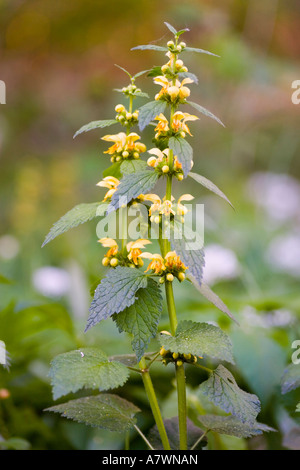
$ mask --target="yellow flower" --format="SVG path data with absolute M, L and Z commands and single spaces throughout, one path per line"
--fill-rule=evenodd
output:
M 98 183 L 97 182 L 97 186 L 108 188 L 109 190 L 105 195 L 103 201 L 106 201 L 109 197 L 110 199 L 117 189 L 118 184 L 119 186 L 120 181 L 116 178 L 112 176 L 108 176 Z
M 155 162 L 153 159 L 154 158 L 149 158 L 147 162 L 149 166 L 156 167 L 157 167 L 158 164 L 161 163 L 168 158 L 169 154 L 169 148 L 165 149 L 162 151 L 157 148 L 153 148 L 148 151 L 148 152 L 150 155 L 154 155 L 157 157 L 158 157 Z
M 162 88 L 159 93 L 155 96 L 155 100 L 159 100 L 165 93 L 167 93 L 169 87 L 173 85 L 172 84 L 165 76 L 158 76 L 154 78 L 154 83 L 159 85 L 163 87 Z
M 190 135 L 192 135 L 188 127 L 185 123 L 187 121 L 194 121 L 199 119 L 197 116 L 191 115 L 188 113 L 184 113 L 180 111 L 177 111 L 173 116 L 172 125 L 172 129 L 176 132 L 181 131 L 179 130 L 186 132 Z
M 164 260 L 160 254 L 153 254 L 148 252 L 144 252 L 138 257 L 146 259 L 150 259 L 151 261 L 146 271 L 153 270 L 155 274 L 160 274 L 166 269 L 164 265 Z
M 159 93 L 155 96 L 155 100 L 159 100 L 163 95 L 168 94 L 173 102 L 178 98 L 183 99 L 187 98 L 190 94 L 190 89 L 184 85 L 195 82 L 192 79 L 188 78 L 183 79 L 183 81 L 176 80 L 175 85 L 171 82 L 164 76 L 156 76 L 153 82 L 159 85 L 163 87 L 162 88 Z
M 107 247 L 110 248 L 106 254 L 105 256 L 108 258 L 115 256 L 117 253 L 119 248 L 117 243 L 114 239 L 110 238 L 103 238 L 98 240 L 98 242 L 102 244 L 103 247 Z
M 180 87 L 179 88 L 179 96 L 182 100 L 183 99 L 187 97 L 190 96 L 190 91 L 188 87 L 184 86 L 185 84 L 189 84 L 194 82 L 193 80 L 189 78 L 185 78 L 181 83 L 177 80 L 176 81 L 176 86 Z
M 103 153 L 107 153 L 111 155 L 121 152 L 124 147 L 125 147 L 126 141 L 126 135 L 123 131 L 119 133 L 114 135 L 106 135 L 102 137 L 102 141 L 103 140 L 110 142 L 114 142 L 116 143 L 112 146 L 106 151 Z
M 142 254 L 141 248 L 145 248 L 145 245 L 153 243 L 149 240 L 145 239 L 139 239 L 135 241 L 133 241 L 128 243 L 126 247 L 128 252 L 128 259 L 134 263 L 136 265 L 140 264 L 139 263 L 138 257 Z
M 134 150 L 136 146 L 135 141 L 141 138 L 140 137 L 138 134 L 134 133 L 130 133 L 126 138 L 125 150 L 129 150 L 130 151 Z
M 169 251 L 165 256 L 165 267 L 170 270 L 185 271 L 187 268 L 180 259 L 180 258 L 176 253 L 175 251 Z
M 194 198 L 192 195 L 188 194 L 184 194 L 178 199 L 177 206 L 177 214 L 180 215 L 185 215 L 188 211 L 186 207 L 182 204 L 181 205 L 181 201 L 190 201 L 194 199 Z
M 159 121 L 157 127 L 156 125 L 155 131 L 157 131 L 160 135 L 160 133 L 169 131 L 169 127 L 167 118 L 163 115 L 165 114 L 160 113 L 159 115 L 155 117 L 156 118 L 154 119 Z

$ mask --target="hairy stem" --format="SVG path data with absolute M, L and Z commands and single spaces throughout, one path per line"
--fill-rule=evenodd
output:
M 187 450 L 187 421 L 186 398 L 186 392 L 185 371 L 183 363 L 182 365 L 176 365 L 177 395 L 178 393 L 178 408 L 179 426 L 180 446 L 180 450 Z
M 139 364 L 139 366 L 142 371 L 142 377 L 147 396 L 149 401 L 153 416 L 157 426 L 161 439 L 163 446 L 166 451 L 171 449 L 165 428 L 160 410 L 155 392 L 149 372 L 147 368 L 146 362 L 144 358 L 142 358 Z

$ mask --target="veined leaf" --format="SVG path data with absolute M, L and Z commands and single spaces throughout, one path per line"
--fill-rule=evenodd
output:
M 231 363 L 234 363 L 232 352 L 232 345 L 229 338 L 219 327 L 206 323 L 198 323 L 190 321 L 181 321 L 177 328 L 175 337 L 163 334 L 160 335 L 159 340 L 162 346 L 166 349 L 176 353 L 186 354 L 190 354 L 202 357 L 207 356 L 224 360 Z
M 168 50 L 168 48 L 166 47 L 159 46 L 151 44 L 147 44 L 149 45 L 140 45 L 132 48 L 131 50 L 152 50 L 156 51 L 167 52 Z
M 145 170 L 147 168 L 147 164 L 145 161 L 138 159 L 140 160 L 126 160 L 121 163 L 121 165 L 120 169 L 123 175 L 131 174 L 134 173 Z
M 127 381 L 129 374 L 127 367 L 119 362 L 114 361 L 110 361 L 106 354 L 100 350 L 95 348 L 83 348 L 83 349 L 61 354 L 54 359 L 51 364 L 50 376 L 53 389 L 53 396 L 55 400 L 71 392 L 74 393 L 83 388 L 97 389 L 101 391 L 112 389 L 121 386 Z
M 135 173 L 129 174 L 124 176 L 118 186 L 117 191 L 113 195 L 109 206 L 107 212 L 108 214 L 113 211 L 117 209 L 124 204 L 128 204 L 131 200 L 136 198 L 140 195 L 144 193 L 148 193 L 155 185 L 159 177 L 158 173 L 149 169 L 150 170 L 139 171 Z
M 260 435 L 264 432 L 276 432 L 274 429 L 264 424 L 255 421 L 251 424 L 247 423 L 243 423 L 233 416 L 220 416 L 208 414 L 199 416 L 198 415 L 198 419 L 202 425 L 209 430 L 216 432 L 220 434 L 225 434 L 241 438 L 248 438 L 254 436 Z
M 164 101 L 157 100 L 159 101 L 152 101 L 147 103 L 140 108 L 139 109 L 139 129 L 142 131 L 155 117 L 161 113 L 164 113 L 167 103 Z
M 178 417 L 174 417 L 172 418 L 164 420 L 164 424 L 169 440 L 171 450 L 178 450 L 180 447 L 179 428 L 178 421 Z M 187 417 L 187 445 L 189 450 L 203 434 L 203 431 L 194 425 L 192 421 Z M 158 426 L 154 426 L 150 431 L 148 435 L 148 440 L 156 450 L 163 450 L 163 446 L 161 440 L 157 427 Z M 208 441 L 205 437 L 195 449 L 198 450 L 205 446 Z
M 200 385 L 200 391 L 210 399 L 213 403 L 221 408 L 228 413 L 230 413 L 238 418 L 243 423 L 254 424 L 256 417 L 260 411 L 260 401 L 256 395 L 245 392 L 239 388 L 232 374 L 224 366 L 220 365 L 213 371 L 209 379 Z
M 196 279 L 200 286 L 201 285 L 203 273 L 203 269 L 205 265 L 203 246 L 203 240 L 188 227 L 187 224 L 182 225 L 181 223 L 174 221 L 173 228 L 173 234 L 171 231 L 171 245 L 173 250 L 179 255 L 181 260 L 188 268 L 187 273 L 192 275 Z
M 63 233 L 77 226 L 93 219 L 97 216 L 97 211 L 99 207 L 103 204 L 103 207 L 108 205 L 106 203 L 101 203 L 97 202 L 95 203 L 79 204 L 72 209 L 68 212 L 55 223 L 46 237 L 42 245 L 42 247 Z
M 47 409 L 44 411 L 49 411 L 59 413 L 64 417 L 93 427 L 97 427 L 113 431 L 123 432 L 129 429 L 134 425 L 136 421 L 134 417 L 136 413 L 140 411 L 136 406 L 124 399 L 116 395 L 108 394 L 99 394 L 101 395 L 82 398 L 70 401 L 64 404 L 57 405 Z
M 122 162 L 115 162 L 117 163 L 113 163 L 110 167 L 106 168 L 103 172 L 103 178 L 107 177 L 108 176 L 113 176 L 118 179 L 120 179 L 122 175 L 121 170 L 121 166 Z
M 191 169 L 192 165 L 193 154 L 193 150 L 191 146 L 184 138 L 178 137 L 171 137 L 169 140 L 169 148 L 175 153 L 173 154 L 177 156 L 179 162 L 182 164 L 182 168 L 184 173 L 185 178 L 186 177 Z
M 112 120 L 105 120 L 93 121 L 83 126 L 74 134 L 73 138 L 76 138 L 79 134 L 84 133 L 97 128 L 104 128 L 118 123 L 118 121 L 114 119 L 110 119 Z
M 285 394 L 299 387 L 300 387 L 300 365 L 298 364 L 290 364 L 285 370 L 282 379 L 281 384 L 281 388 L 282 394 Z
M 192 282 L 198 291 L 210 302 L 214 305 L 221 311 L 230 317 L 235 323 L 239 325 L 238 321 L 235 318 L 228 308 L 220 298 L 212 291 L 208 285 L 203 282 L 202 281 L 200 286 L 198 282 L 192 275 L 189 275 L 189 277 Z
M 222 191 L 213 183 L 208 179 L 201 175 L 191 172 L 188 175 L 200 184 L 222 198 L 234 209 L 234 207 L 230 201 Z
M 220 57 L 220 56 L 210 52 L 209 51 L 197 48 L 189 47 L 185 47 L 182 52 L 194 52 L 206 54 L 211 55 L 216 57 Z
M 147 287 L 147 277 L 141 270 L 119 266 L 114 269 L 109 270 L 107 276 L 103 279 L 96 289 L 94 297 L 90 309 L 90 313 L 85 331 L 86 331 L 101 321 L 111 316 L 115 313 L 119 313 L 134 303 L 136 299 L 135 294 L 141 288 Z
M 134 336 L 133 337 L 132 346 L 136 354 L 138 361 L 140 361 L 151 338 L 155 337 L 157 332 L 157 328 L 162 309 L 162 298 L 158 284 L 154 280 L 150 279 L 148 281 L 147 289 L 142 288 L 136 293 L 137 298 L 134 304 L 119 313 L 114 315 L 113 318 L 117 325 L 120 331 L 124 331 Z
M 213 119 L 218 122 L 218 123 L 224 127 L 226 127 L 225 126 L 221 120 L 208 110 L 200 105 L 196 103 L 188 101 L 187 102 L 187 103 L 204 115 Z

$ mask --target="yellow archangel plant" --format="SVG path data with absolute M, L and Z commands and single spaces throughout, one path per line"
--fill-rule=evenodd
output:
M 116 212 L 123 214 L 126 209 L 140 203 L 146 210 L 146 226 L 155 225 L 158 234 L 159 250 L 150 250 L 152 243 L 145 234 L 134 240 L 128 239 L 127 227 L 117 239 L 106 237 L 99 238 L 99 244 L 107 250 L 102 256 L 102 265 L 108 270 L 95 290 L 86 327 L 86 331 L 110 317 L 115 321 L 120 332 L 127 332 L 132 338 L 133 353 L 110 358 L 98 348 L 84 348 L 57 356 L 52 362 L 50 374 L 52 380 L 54 400 L 83 388 L 99 390 L 100 394 L 76 399 L 49 409 L 68 418 L 101 428 L 126 432 L 132 427 L 141 435 L 149 448 L 154 449 L 154 445 L 137 426 L 135 416 L 139 410 L 134 404 L 107 391 L 120 387 L 135 373 L 141 375 L 156 426 L 154 431 L 164 449 L 171 449 L 171 443 L 181 450 L 202 448 L 207 442 L 207 434 L 211 431 L 246 437 L 270 430 L 255 420 L 260 408 L 259 398 L 240 389 L 230 371 L 222 364 L 211 370 L 206 361 L 234 363 L 231 342 L 226 333 L 215 324 L 185 320 L 178 321 L 173 290 L 173 283 L 191 282 L 200 293 L 234 321 L 234 317 L 226 306 L 202 280 L 204 257 L 201 240 L 196 240 L 192 247 L 187 242 L 187 232 L 183 229 L 187 208 L 184 203 L 194 199 L 191 194 L 182 194 L 176 201 L 172 195 L 172 183 L 174 178 L 180 182 L 190 177 L 231 204 L 222 191 L 213 183 L 203 176 L 192 172 L 193 150 L 187 139 L 192 135 L 189 127 L 200 118 L 181 109 L 188 106 L 223 125 L 219 119 L 201 105 L 189 100 L 191 85 L 198 82 L 196 75 L 190 73 L 181 58 L 188 52 L 215 55 L 202 49 L 188 47 L 180 38 L 186 30 L 177 31 L 166 23 L 173 36 L 166 46 L 150 45 L 138 46 L 133 49 L 158 51 L 167 56 L 167 63 L 132 76 L 124 69 L 130 80 L 129 86 L 116 90 L 123 95 L 128 103 L 115 105 L 116 118 L 92 122 L 82 127 L 75 135 L 115 125 L 122 126 L 121 132 L 101 136 L 111 146 L 103 152 L 109 155 L 112 164 L 105 172 L 103 178 L 97 185 L 106 190 L 101 202 L 78 205 L 61 218 L 51 229 L 44 244 L 71 228 L 97 217 L 100 207 L 105 218 Z M 153 364 L 174 367 L 178 404 L 178 416 L 174 418 L 176 427 L 163 420 L 156 392 L 150 374 Z M 201 370 L 209 376 L 199 385 L 200 392 L 217 407 L 214 415 L 200 413 L 193 424 L 188 418 L 185 369 L 187 365 Z M 160 88 L 154 99 L 139 107 L 132 106 L 137 98 L 150 98 L 136 86 L 136 80 L 146 73 Z M 139 133 L 131 131 L 138 126 L 141 133 L 147 125 L 155 129 L 147 160 L 142 158 L 147 149 Z M 158 331 L 163 304 L 162 288 L 165 292 L 170 331 Z M 159 179 L 166 181 L 165 193 L 162 197 L 151 192 Z M 155 352 L 146 352 L 152 337 L 161 345 Z M 168 229 L 164 230 L 164 220 Z M 170 434 L 178 430 L 176 436 Z

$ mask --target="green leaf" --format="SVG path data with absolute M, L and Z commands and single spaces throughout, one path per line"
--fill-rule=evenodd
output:
M 173 227 L 173 231 L 171 233 L 171 244 L 172 248 L 180 257 L 182 261 L 188 268 L 187 273 L 191 274 L 196 279 L 200 286 L 201 285 L 203 273 L 203 268 L 205 264 L 204 257 L 204 252 L 202 248 L 203 242 L 198 235 L 193 232 L 187 225 L 183 225 L 178 221 L 174 221 Z
M 140 45 L 133 48 L 130 50 L 151 50 L 164 52 L 168 52 L 168 48 L 166 47 L 159 46 L 150 44 L 146 45 Z
M 147 76 L 150 77 L 155 77 L 161 75 L 162 75 L 162 73 L 161 66 L 155 66 L 150 70 L 149 71 L 149 72 Z
M 142 131 L 155 117 L 161 113 L 164 113 L 167 103 L 164 101 L 157 100 L 159 101 L 151 101 L 139 108 L 139 129 Z
M 142 288 L 137 293 L 137 298 L 134 304 L 117 314 L 115 314 L 113 318 L 117 325 L 120 332 L 123 331 L 133 335 L 132 347 L 136 354 L 138 361 L 140 361 L 151 338 L 156 337 L 158 323 L 162 309 L 162 298 L 158 284 L 150 278 L 146 289 Z
M 198 323 L 190 321 L 181 321 L 177 328 L 175 337 L 163 334 L 160 335 L 159 340 L 162 346 L 166 349 L 176 353 L 186 354 L 190 354 L 202 357 L 207 356 L 220 359 L 232 363 L 234 363 L 232 352 L 232 345 L 229 338 L 219 327 L 206 323 Z
M 206 50 L 201 49 L 197 48 L 189 47 L 185 47 L 182 52 L 194 52 L 206 54 L 211 55 L 217 57 L 221 57 L 217 55 Z
M 54 239 L 58 236 L 77 226 L 93 219 L 97 217 L 98 209 L 103 203 L 98 202 L 94 203 L 80 204 L 76 206 L 68 212 L 55 223 L 46 237 L 42 245 L 42 247 Z
M 208 285 L 203 282 L 202 282 L 200 286 L 198 282 L 193 276 L 189 275 L 189 278 L 199 292 L 210 302 L 214 305 L 221 311 L 230 317 L 235 323 L 239 325 L 238 321 L 235 318 L 228 308 L 220 298 L 212 291 Z
M 164 22 L 164 23 L 169 30 L 175 35 L 177 35 L 177 30 L 171 25 L 167 22 Z
M 118 121 L 116 120 L 113 119 L 109 120 L 105 120 L 93 121 L 83 126 L 74 134 L 73 138 L 76 138 L 79 134 L 84 133 L 97 128 L 104 128 L 118 123 Z
M 120 169 L 123 175 L 131 174 L 134 173 L 145 170 L 147 168 L 147 164 L 145 161 L 141 160 L 126 160 L 122 162 L 121 165 Z
M 132 77 L 130 73 L 124 68 L 118 65 L 119 64 L 114 64 L 115 66 L 124 72 L 128 75 L 131 80 L 132 78 Z
M 109 167 L 103 171 L 103 178 L 107 177 L 108 176 L 113 176 L 118 179 L 122 178 L 121 167 L 122 162 L 117 162 L 115 163 L 114 163 Z
M 116 210 L 124 204 L 128 204 L 131 200 L 137 198 L 141 194 L 149 192 L 155 185 L 159 177 L 158 173 L 149 169 L 126 175 L 122 179 L 118 186 L 117 190 L 113 195 L 109 206 L 107 212 L 108 214 L 114 210 Z
M 222 198 L 233 208 L 235 208 L 234 207 L 230 201 L 222 191 L 212 182 L 208 179 L 201 175 L 191 172 L 190 171 L 189 176 L 192 178 L 197 182 L 214 193 Z
M 248 423 L 241 423 L 238 419 L 233 416 L 220 416 L 208 414 L 204 415 L 198 416 L 198 419 L 202 425 L 209 430 L 216 432 L 220 434 L 225 434 L 241 438 L 248 438 L 254 436 L 260 435 L 264 432 L 276 432 L 274 429 L 264 424 L 258 422 Z
M 86 331 L 101 321 L 111 316 L 115 313 L 119 313 L 134 303 L 136 299 L 135 295 L 138 289 L 147 287 L 147 277 L 141 270 L 119 266 L 114 269 L 109 270 L 107 275 L 97 287 L 90 309 L 90 313 L 85 331 Z
M 216 370 L 213 371 L 209 379 L 200 385 L 200 391 L 211 401 L 225 411 L 235 416 L 243 423 L 248 423 L 253 424 L 260 410 L 260 401 L 256 395 L 245 392 L 239 388 L 232 374 L 223 365 L 219 365 Z
M 282 394 L 285 394 L 299 387 L 300 387 L 300 365 L 298 364 L 290 364 L 285 370 L 281 382 L 281 388 Z
M 181 78 L 189 78 L 193 80 L 197 85 L 198 83 L 198 78 L 195 74 L 188 72 L 181 72 L 177 75 Z
M 70 401 L 64 404 L 54 406 L 45 410 L 61 414 L 64 417 L 93 427 L 97 427 L 113 431 L 123 432 L 130 429 L 136 422 L 134 415 L 140 411 L 136 406 L 124 399 L 112 394 L 99 394 L 101 395 L 82 398 Z
M 171 137 L 169 140 L 169 148 L 175 153 L 173 154 L 177 156 L 178 160 L 182 165 L 182 166 L 183 171 L 185 178 L 191 169 L 192 165 L 193 154 L 193 150 L 191 146 L 184 138 L 178 137 Z
M 135 91 L 134 96 L 142 98 L 149 98 L 149 95 L 147 93 L 140 91 Z
M 169 441 L 171 450 L 178 450 L 180 447 L 179 429 L 178 422 L 178 417 L 174 417 L 172 418 L 164 420 L 164 424 Z M 194 425 L 192 421 L 187 417 L 187 445 L 189 450 L 203 434 L 203 431 Z M 148 438 L 149 441 L 156 450 L 163 450 L 163 446 L 160 437 L 157 427 L 156 425 L 149 431 Z M 204 438 L 194 450 L 198 450 L 205 446 L 207 442 L 207 438 Z
M 137 73 L 132 77 L 135 79 L 143 75 L 144 75 L 144 74 L 149 72 L 149 69 L 141 71 Z
M 1 274 L 0 275 L 0 284 L 13 284 L 13 281 L 7 278 Z
M 218 123 L 224 127 L 226 127 L 225 126 L 221 120 L 208 110 L 200 105 L 196 103 L 188 101 L 187 102 L 187 103 L 204 115 L 213 119 L 218 122 Z
M 53 396 L 55 400 L 71 392 L 74 393 L 83 388 L 92 389 L 97 389 L 100 391 L 116 388 L 122 385 L 127 381 L 129 374 L 127 367 L 119 362 L 110 361 L 106 354 L 100 350 L 95 348 L 85 348 L 58 355 L 52 362 L 50 371 L 51 383 L 53 387 Z

